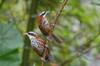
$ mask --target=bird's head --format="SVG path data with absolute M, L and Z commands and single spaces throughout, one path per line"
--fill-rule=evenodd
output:
M 30 39 L 33 38 L 37 38 L 39 36 L 38 33 L 34 32 L 29 32 L 24 34 L 27 35 Z
M 38 23 L 40 24 L 43 20 L 43 18 L 44 20 L 46 16 L 48 12 L 49 11 L 42 11 L 44 12 L 39 13 L 37 17 Z
M 46 16 L 48 12 L 46 11 L 44 11 L 38 14 L 40 15 L 37 16 L 44 17 Z

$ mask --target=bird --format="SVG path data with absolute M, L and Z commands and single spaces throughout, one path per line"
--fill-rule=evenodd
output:
M 28 36 L 31 42 L 32 49 L 41 57 L 41 60 L 45 62 L 46 61 L 50 61 L 51 56 L 49 47 L 48 46 L 45 40 L 44 40 L 40 37 L 38 33 L 30 31 L 30 32 L 24 34 Z
M 48 12 L 44 11 L 40 13 L 40 15 L 39 13 L 37 18 L 38 24 L 38 26 L 40 30 L 43 34 L 44 35 L 46 36 L 48 40 L 53 41 L 55 40 L 56 42 L 61 43 L 62 43 L 62 40 L 56 36 L 52 33 L 52 30 L 54 26 L 54 24 L 49 23 L 46 17 L 46 16 Z

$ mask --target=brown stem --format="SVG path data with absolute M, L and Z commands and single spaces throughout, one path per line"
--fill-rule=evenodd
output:
M 42 61 L 42 66 L 44 66 L 44 61 Z
M 59 18 L 62 11 L 65 5 L 67 4 L 68 0 L 64 0 L 62 5 L 61 6 L 60 10 L 56 16 L 54 20 L 54 27 L 53 25 L 52 32 L 53 30 L 54 29 L 58 19 Z
M 32 31 L 34 29 L 35 21 L 34 23 L 35 19 L 36 18 L 32 18 L 32 15 L 36 14 L 37 6 L 38 1 L 36 0 L 31 0 L 31 2 L 30 7 L 28 12 L 29 14 L 29 16 L 27 24 L 27 32 Z M 30 43 L 29 39 L 25 36 L 24 38 L 24 42 L 23 53 L 21 66 L 31 66 L 30 63 L 30 48 L 26 48 L 29 47 L 30 47 Z

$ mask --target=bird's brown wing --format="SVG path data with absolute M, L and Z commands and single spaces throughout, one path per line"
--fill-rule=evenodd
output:
M 45 46 L 46 42 L 46 41 L 38 37 L 37 39 L 40 44 L 40 45 Z
M 44 35 L 49 35 L 49 34 L 51 30 L 51 28 L 49 27 L 40 25 L 39 28 Z
M 42 56 L 42 52 L 40 52 L 37 48 L 33 47 L 32 49 L 40 56 Z

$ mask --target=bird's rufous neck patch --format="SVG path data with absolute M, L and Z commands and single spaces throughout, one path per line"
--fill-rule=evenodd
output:
M 41 24 L 44 18 L 43 16 L 38 16 L 37 20 L 39 24 Z

